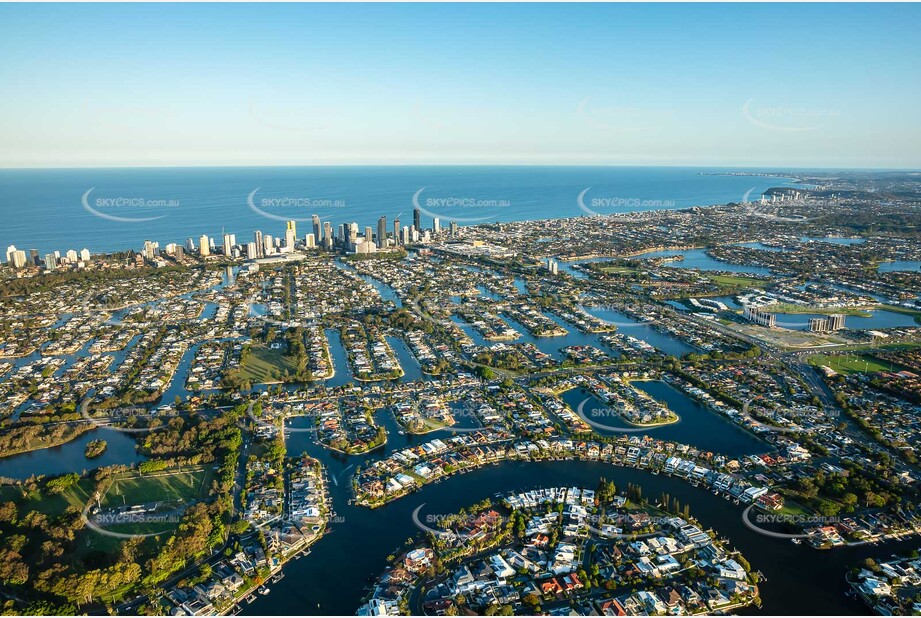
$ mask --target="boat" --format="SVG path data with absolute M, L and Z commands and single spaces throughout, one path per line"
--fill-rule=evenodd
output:
M 793 538 L 792 537 L 791 542 L 798 545 L 802 543 L 802 540 L 799 538 Z
M 263 586 L 258 589 L 259 594 L 264 595 L 265 595 L 269 594 L 270 590 L 268 587 Z

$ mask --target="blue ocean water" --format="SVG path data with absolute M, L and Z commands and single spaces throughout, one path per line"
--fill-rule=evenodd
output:
M 313 213 L 332 223 L 334 230 L 339 223 L 357 221 L 360 227 L 375 226 L 379 216 L 386 216 L 390 232 L 397 216 L 403 225 L 411 225 L 414 202 L 423 207 L 422 227 L 431 227 L 433 215 L 439 217 L 443 226 L 456 219 L 460 226 L 486 222 L 559 218 L 667 208 L 673 209 L 741 201 L 748 192 L 752 201 L 770 186 L 792 186 L 794 181 L 756 176 L 703 175 L 708 169 L 661 167 L 561 167 L 440 166 L 374 167 L 292 167 L 0 170 L 0 246 L 48 251 L 87 248 L 94 253 L 141 248 L 144 240 L 181 243 L 204 234 L 218 238 L 222 231 L 236 234 L 238 243 L 251 240 L 254 230 L 283 236 L 286 218 L 298 220 L 298 234 L 303 238 Z

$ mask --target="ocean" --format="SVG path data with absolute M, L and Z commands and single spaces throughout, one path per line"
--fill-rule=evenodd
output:
M 437 216 L 445 228 L 454 219 L 459 225 L 569 217 L 663 209 L 676 209 L 757 199 L 767 187 L 795 185 L 791 179 L 701 174 L 720 170 L 697 168 L 649 167 L 341 166 L 335 167 L 154 168 L 22 170 L 0 170 L 0 246 L 46 252 L 87 248 L 93 253 L 142 248 L 144 240 L 158 241 L 162 246 L 207 234 L 219 245 L 222 232 L 235 234 L 237 243 L 251 241 L 256 228 L 267 234 L 284 236 L 285 220 L 296 219 L 300 238 L 310 231 L 310 217 L 315 213 L 336 228 L 340 223 L 356 221 L 362 230 L 386 215 L 389 232 L 393 231 L 393 219 L 398 216 L 402 225 L 411 225 L 415 204 L 422 210 L 422 227 L 429 228 Z

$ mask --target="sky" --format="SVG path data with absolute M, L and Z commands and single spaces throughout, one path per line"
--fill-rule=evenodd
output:
M 921 168 L 921 6 L 914 4 L 381 4 L 5 5 L 0 5 L 0 167 L 173 166 L 366 164 L 551 164 Z

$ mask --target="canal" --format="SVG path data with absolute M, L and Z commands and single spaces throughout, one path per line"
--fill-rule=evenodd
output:
M 584 388 L 575 388 L 561 394 L 560 398 L 575 411 L 582 410 L 582 416 L 598 424 L 610 426 L 609 430 L 594 426 L 595 431 L 603 435 L 623 435 L 618 429 L 631 429 L 632 433 L 689 445 L 705 451 L 710 451 L 732 457 L 739 457 L 767 452 L 773 449 L 752 434 L 737 426 L 666 382 L 655 380 L 633 382 L 633 386 L 647 393 L 660 402 L 664 403 L 680 417 L 678 422 L 642 430 L 606 413 L 610 406 Z
M 512 462 L 486 467 L 432 485 L 375 510 L 350 505 L 349 475 L 369 457 L 348 457 L 328 452 L 303 437 L 311 434 L 291 434 L 288 447 L 292 455 L 302 448 L 322 461 L 331 477 L 338 481 L 329 484 L 336 516 L 329 534 L 315 544 L 310 554 L 285 566 L 286 578 L 272 585 L 270 594 L 242 607 L 244 615 L 353 615 L 373 579 L 383 573 L 389 555 L 419 532 L 412 521 L 412 512 L 421 505 L 420 517 L 458 512 L 460 508 L 501 492 L 551 486 L 595 487 L 601 477 L 613 480 L 621 489 L 632 483 L 641 485 L 645 495 L 654 499 L 664 492 L 690 507 L 693 515 L 744 554 L 755 570 L 760 570 L 768 579 L 761 587 L 764 604 L 759 613 L 789 615 L 811 614 L 852 615 L 867 613 L 863 605 L 845 597 L 844 569 L 850 564 L 871 555 L 884 555 L 912 547 L 912 541 L 888 544 L 885 548 L 868 546 L 823 552 L 757 534 L 744 525 L 741 518 L 742 508 L 679 479 L 599 462 Z

